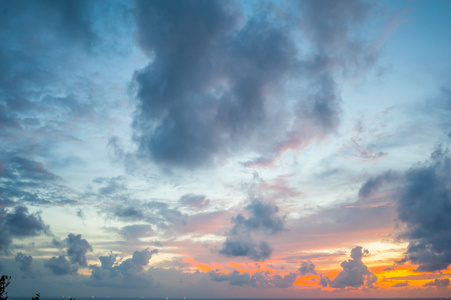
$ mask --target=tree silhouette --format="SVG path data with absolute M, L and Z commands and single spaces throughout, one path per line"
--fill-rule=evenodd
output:
M 3 275 L 2 275 L 0 279 L 0 300 L 7 300 L 8 298 L 6 290 L 7 287 L 10 283 L 11 276 Z

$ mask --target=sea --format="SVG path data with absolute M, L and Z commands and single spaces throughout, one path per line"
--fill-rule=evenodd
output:
M 40 297 L 40 300 L 105 300 L 331 300 L 335 299 L 340 300 L 430 300 L 446 300 L 450 297 L 440 298 L 431 297 L 413 298 L 345 298 L 347 297 L 339 298 L 187 298 L 165 298 L 161 297 L 157 298 L 127 297 L 75 297 L 71 298 L 65 297 Z M 31 300 L 31 297 L 8 297 L 8 300 Z

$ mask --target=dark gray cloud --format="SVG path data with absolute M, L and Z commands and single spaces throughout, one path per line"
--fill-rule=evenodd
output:
M 249 237 L 242 237 L 228 237 L 219 251 L 220 254 L 231 257 L 237 256 L 241 256 L 248 257 L 256 261 L 262 261 L 270 257 L 272 249 L 266 241 L 262 241 L 258 244 Z
M 261 261 L 269 258 L 272 252 L 272 249 L 266 241 L 255 242 L 252 237 L 252 233 L 257 232 L 268 234 L 274 234 L 284 229 L 284 220 L 278 216 L 278 207 L 271 203 L 266 203 L 259 199 L 255 199 L 245 208 L 249 215 L 247 218 L 241 214 L 239 214 L 231 219 L 233 226 L 229 232 L 228 232 L 226 240 L 219 251 L 219 253 L 228 256 L 241 256 L 248 257 L 256 261 Z
M 195 208 L 200 209 L 204 208 L 208 206 L 210 202 L 210 200 L 206 199 L 206 195 L 186 194 L 181 197 L 178 201 L 180 205 L 187 207 Z
M 33 278 L 34 276 L 33 264 L 33 260 L 32 256 L 28 256 L 20 252 L 15 256 L 15 260 L 18 265 L 21 272 L 25 279 L 26 278 Z
M 378 277 L 369 271 L 367 267 L 363 264 L 362 259 L 365 256 L 369 254 L 368 250 L 363 250 L 361 246 L 357 246 L 351 250 L 351 259 L 348 260 L 341 263 L 342 270 L 332 281 L 326 276 L 322 276 L 320 281 L 320 285 L 324 286 L 328 285 L 333 288 L 344 288 L 351 287 L 356 288 L 364 286 L 368 287 L 372 287 L 375 282 L 377 281 Z
M 309 260 L 310 261 L 305 261 L 301 262 L 301 266 L 298 270 L 303 276 L 307 274 L 311 274 L 315 275 L 317 274 L 315 270 L 315 265 Z
M 140 157 L 149 157 L 163 166 L 192 168 L 213 163 L 220 156 L 241 151 L 251 150 L 264 157 L 271 157 L 289 144 L 298 144 L 313 137 L 333 131 L 340 122 L 340 97 L 335 78 L 338 74 L 353 73 L 358 68 L 361 72 L 373 63 L 377 56 L 373 48 L 357 39 L 351 29 L 364 22 L 370 12 L 370 5 L 357 1 L 338 3 L 331 1 L 306 1 L 301 4 L 289 3 L 286 8 L 273 13 L 273 6 L 259 3 L 261 7 L 248 17 L 237 2 L 203 1 L 184 1 L 178 2 L 138 1 L 136 10 L 137 32 L 140 45 L 151 61 L 147 67 L 137 72 L 135 77 L 138 103 L 133 125 Z M 304 42 L 313 53 L 308 55 L 301 55 L 299 41 Z M 297 94 L 294 111 L 292 97 L 287 97 L 284 93 Z M 295 90 L 296 83 L 305 88 Z M 288 129 L 290 121 L 295 125 Z
M 21 238 L 33 236 L 37 236 L 43 233 L 49 233 L 48 226 L 43 221 L 38 213 L 28 213 L 28 208 L 23 206 L 17 206 L 12 210 L 8 210 L 4 208 L 0 208 L 0 232 L 3 232 L 0 236 L 0 251 L 7 253 L 10 249 L 14 238 Z
M 358 193 L 359 197 L 364 197 L 368 196 L 379 189 L 383 184 L 390 183 L 395 180 L 399 178 L 399 174 L 394 172 L 390 170 L 380 175 L 373 177 L 369 179 L 363 184 Z
M 92 247 L 87 240 L 82 238 L 80 234 L 76 235 L 70 233 L 66 239 L 67 247 L 67 255 L 71 263 L 76 264 L 80 266 L 87 266 L 86 252 L 92 251 Z
M 405 255 L 411 262 L 418 265 L 417 271 L 428 272 L 447 269 L 451 262 L 451 192 L 450 188 L 451 180 L 451 160 L 448 150 L 439 148 L 432 153 L 431 158 L 428 162 L 414 166 L 404 174 L 397 198 L 397 206 L 398 218 L 404 225 L 400 238 L 410 241 Z
M 63 243 L 57 243 L 63 246 L 63 245 L 67 247 L 66 252 L 68 258 L 65 256 L 61 255 L 58 257 L 53 257 L 49 259 L 44 262 L 45 267 L 49 269 L 53 275 L 61 275 L 76 274 L 79 268 L 87 266 L 87 261 L 86 254 L 88 251 L 92 251 L 92 247 L 86 239 L 82 239 L 82 237 L 80 234 L 76 235 L 72 233 L 70 233 Z
M 158 253 L 157 249 L 152 250 L 146 249 L 142 251 L 134 251 L 132 258 L 127 259 L 119 264 L 115 265 L 116 261 L 116 255 L 102 256 L 98 258 L 101 262 L 101 266 L 93 265 L 88 266 L 92 269 L 92 274 L 86 282 L 87 285 L 96 286 L 116 287 L 125 288 L 137 288 L 148 287 L 152 285 L 153 280 L 151 276 L 143 273 L 144 267 L 147 265 L 154 254 Z
M 78 265 L 76 264 L 71 264 L 69 260 L 64 256 L 60 256 L 58 257 L 53 257 L 49 259 L 44 262 L 44 266 L 50 270 L 53 275 L 61 275 L 76 274 L 78 270 Z
M 240 213 L 235 217 L 232 218 L 232 222 L 234 225 L 231 230 L 231 234 L 238 235 L 244 232 L 261 231 L 271 234 L 273 234 L 283 230 L 284 228 L 284 220 L 277 215 L 279 210 L 277 206 L 271 203 L 266 203 L 260 200 L 255 199 L 245 208 L 249 215 L 248 219 Z
M 296 273 L 290 273 L 284 276 L 276 275 L 272 275 L 268 272 L 257 272 L 252 275 L 246 272 L 241 273 L 235 269 L 233 272 L 227 274 L 222 272 L 212 271 L 207 272 L 212 280 L 218 282 L 227 281 L 230 285 L 237 286 L 263 287 L 266 288 L 287 288 L 291 287 L 296 280 L 297 276 Z
M 447 288 L 450 284 L 450 279 L 446 278 L 447 279 L 436 279 L 425 284 L 422 286 L 428 287 L 445 288 Z

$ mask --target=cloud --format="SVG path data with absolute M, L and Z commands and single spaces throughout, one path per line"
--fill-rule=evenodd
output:
M 320 285 L 324 286 L 328 285 L 333 288 L 341 288 L 351 287 L 356 288 L 364 286 L 367 287 L 371 287 L 377 281 L 378 277 L 369 271 L 367 267 L 363 264 L 362 259 L 365 256 L 369 254 L 368 250 L 362 250 L 363 247 L 357 246 L 351 250 L 351 259 L 348 260 L 341 263 L 342 270 L 332 281 L 326 276 L 322 276 L 320 281 Z
M 154 232 L 151 225 L 145 224 L 133 224 L 135 225 L 130 225 L 122 227 L 119 231 L 119 232 L 125 239 L 130 240 L 134 240 L 138 239 L 142 237 L 149 237 L 154 235 Z
M 298 270 L 303 276 L 310 273 L 315 275 L 317 274 L 315 270 L 315 265 L 309 260 L 310 261 L 305 261 L 301 262 L 301 266 Z
M 18 265 L 20 270 L 23 274 L 24 278 L 33 278 L 34 276 L 33 265 L 32 267 L 33 260 L 32 256 L 28 256 L 20 252 L 15 256 L 15 260 Z
M 450 279 L 446 278 L 447 279 L 436 279 L 425 284 L 422 286 L 428 287 L 445 288 L 447 288 L 450 284 Z
M 240 273 L 239 271 L 235 270 L 230 273 L 219 272 L 215 271 L 209 271 L 208 273 L 211 279 L 211 280 L 219 282 L 226 281 L 233 286 L 248 286 L 253 287 L 276 288 L 287 288 L 291 287 L 296 280 L 297 276 L 296 273 L 290 273 L 284 276 L 277 275 L 272 275 L 268 272 L 265 271 L 253 273 L 252 275 L 247 272 Z
M 61 275 L 76 274 L 78 270 L 78 265 L 76 264 L 71 264 L 69 260 L 64 256 L 60 256 L 58 257 L 53 257 L 49 259 L 44 262 L 44 266 L 50 270 L 53 275 Z
M 70 233 L 66 240 L 67 246 L 68 244 L 67 251 L 67 255 L 69 258 L 71 263 L 76 264 L 80 266 L 87 266 L 86 252 L 93 250 L 91 246 L 86 239 L 82 239 L 80 234 L 76 235 Z
M 262 261 L 270 257 L 272 249 L 266 241 L 262 241 L 257 245 L 252 239 L 244 237 L 228 237 L 219 251 L 220 254 L 230 257 L 241 256 L 249 257 L 255 261 Z
M 152 250 L 146 249 L 141 251 L 135 251 L 132 257 L 123 261 L 122 263 L 115 265 L 116 261 L 116 255 L 102 256 L 98 258 L 101 262 L 101 266 L 91 265 L 88 267 L 92 270 L 92 274 L 86 282 L 87 285 L 98 286 L 128 288 L 137 288 L 148 287 L 152 284 L 153 280 L 151 276 L 143 273 L 144 267 L 147 265 L 154 254 L 158 253 L 157 249 Z
M 29 202 L 35 204 L 47 204 L 54 202 L 63 203 L 68 200 L 64 195 L 63 190 L 67 192 L 67 189 L 61 185 L 61 178 L 48 170 L 45 164 L 41 162 L 19 156 L 13 153 L 4 153 L 0 146 L 0 163 L 1 167 L 0 176 L 3 184 L 0 188 L 0 201 L 5 202 Z
M 45 267 L 49 269 L 53 275 L 61 275 L 76 274 L 79 268 L 87 266 L 87 261 L 86 254 L 88 251 L 92 251 L 92 247 L 86 239 L 82 239 L 82 237 L 80 234 L 76 235 L 71 232 L 65 240 L 64 244 L 67 248 L 66 252 L 69 259 L 62 255 L 58 257 L 53 257 L 49 259 L 44 262 Z
M 329 1 L 290 3 L 283 6 L 261 4 L 248 15 L 238 3 L 214 1 L 185 1 L 175 4 L 156 1 L 138 1 L 136 9 L 137 35 L 141 49 L 147 54 L 151 62 L 144 68 L 136 72 L 135 79 L 138 102 L 133 124 L 134 137 L 139 149 L 138 154 L 139 158 L 149 158 L 163 167 L 179 167 L 191 169 L 211 164 L 237 153 L 248 151 L 270 160 L 278 151 L 308 143 L 310 139 L 323 136 L 336 129 L 340 120 L 340 94 L 335 78 L 340 75 L 362 72 L 375 62 L 377 53 L 372 45 L 361 43 L 352 29 L 364 23 L 371 12 L 370 5 L 356 0 L 345 4 Z M 301 43 L 306 44 L 309 51 L 303 51 Z
M 396 173 L 390 170 L 380 175 L 373 177 L 369 179 L 363 184 L 358 193 L 359 197 L 366 197 L 368 196 L 377 190 L 384 184 L 389 183 L 399 178 L 399 174 Z
M 278 216 L 278 207 L 271 203 L 266 203 L 258 199 L 253 199 L 249 205 L 245 208 L 249 215 L 248 219 L 241 214 L 239 214 L 231 219 L 233 226 L 229 232 L 226 240 L 219 251 L 220 254 L 231 257 L 238 256 L 243 256 L 248 257 L 256 261 L 262 261 L 270 257 L 272 249 L 267 242 L 263 241 L 256 243 L 251 236 L 253 232 L 259 232 L 269 234 L 274 234 L 284 229 L 284 220 Z
M 407 281 L 397 283 L 391 286 L 392 287 L 405 287 L 409 286 L 409 282 L 406 280 Z
M 206 195 L 187 194 L 182 196 L 179 200 L 179 204 L 186 207 L 190 207 L 200 209 L 206 208 L 209 204 L 211 200 L 206 199 Z
M 129 201 L 129 204 L 125 205 L 116 205 L 106 210 L 109 215 L 124 221 L 144 221 L 148 223 L 152 226 L 152 229 L 169 230 L 175 230 L 187 224 L 188 220 L 188 216 L 177 209 L 164 202 L 157 201 L 141 202 L 137 201 L 135 202 Z
M 397 199 L 398 220 L 404 224 L 400 237 L 410 242 L 405 255 L 411 262 L 418 265 L 417 271 L 429 272 L 447 269 L 451 262 L 451 193 L 450 189 L 451 179 L 451 161 L 449 151 L 438 147 L 432 154 L 429 161 L 421 164 L 417 164 L 406 172 L 403 177 Z
M 41 217 L 38 213 L 28 214 L 28 208 L 24 206 L 16 206 L 13 211 L 7 210 L 3 208 L 0 208 L 0 230 L 2 233 L 0 236 L 0 251 L 7 253 L 11 246 L 14 238 L 22 238 L 26 237 L 37 236 L 43 233 L 48 233 L 49 231 L 48 226 L 42 221 Z
M 258 199 L 254 199 L 245 209 L 249 213 L 249 217 L 247 218 L 240 214 L 232 218 L 232 222 L 234 225 L 231 230 L 231 234 L 238 235 L 244 232 L 262 231 L 271 234 L 273 234 L 283 230 L 284 228 L 284 220 L 277 215 L 279 210 L 277 206 L 271 203 L 266 203 Z

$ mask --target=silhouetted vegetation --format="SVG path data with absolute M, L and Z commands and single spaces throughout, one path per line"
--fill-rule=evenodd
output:
M 10 283 L 11 276 L 3 275 L 2 275 L 0 279 L 0 300 L 7 300 L 8 298 L 6 290 L 7 287 Z
M 7 294 L 6 289 L 10 283 L 11 276 L 3 275 L 2 275 L 0 279 L 0 300 L 7 300 L 8 298 Z M 33 296 L 31 300 L 40 300 L 40 293 L 37 293 L 35 297 L 34 298 Z M 75 298 L 71 300 L 76 300 Z

